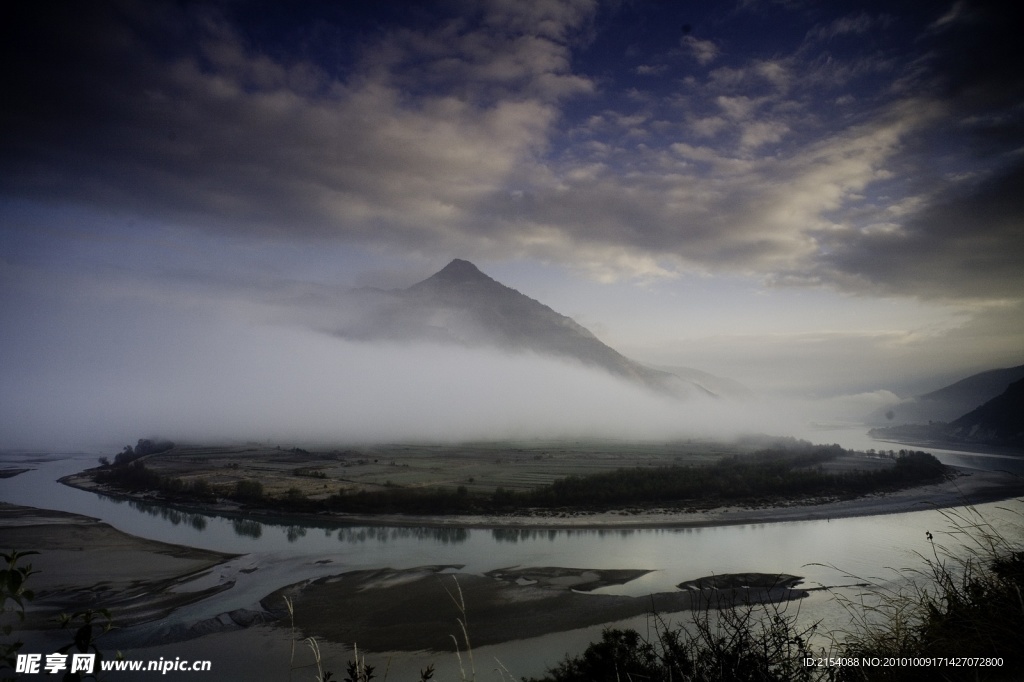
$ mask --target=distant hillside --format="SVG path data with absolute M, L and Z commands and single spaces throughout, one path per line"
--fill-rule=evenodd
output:
M 1024 446 L 1024 379 L 1012 383 L 1005 392 L 949 424 L 952 436 L 968 440 L 981 440 L 986 442 L 1010 445 Z
M 1010 384 L 1024 378 L 1024 365 L 1016 367 L 992 370 L 978 373 L 932 392 L 909 399 L 887 408 L 876 410 L 865 419 L 868 424 L 879 426 L 885 425 L 924 424 L 931 422 L 950 422 L 1003 393 Z
M 753 400 L 756 395 L 754 391 L 740 382 L 708 373 L 697 369 L 686 367 L 654 365 L 655 368 L 675 375 L 681 378 L 695 383 L 718 396 L 735 400 Z
M 999 395 L 951 422 L 933 422 L 929 424 L 914 424 L 872 429 L 870 435 L 876 438 L 917 442 L 925 441 L 964 444 L 977 444 L 1018 448 L 1024 448 L 1024 378 L 1011 384 Z
M 357 292 L 358 314 L 336 331 L 340 336 L 359 340 L 432 341 L 476 347 L 481 346 L 531 352 L 575 361 L 660 392 L 680 397 L 688 395 L 716 395 L 702 382 L 645 366 L 624 356 L 602 342 L 587 329 L 543 304 L 489 277 L 468 261 L 456 259 L 434 275 L 405 289 L 392 291 L 364 289 Z

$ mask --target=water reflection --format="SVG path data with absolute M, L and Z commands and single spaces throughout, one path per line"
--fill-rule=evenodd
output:
M 453 527 L 412 527 L 338 526 L 319 522 L 283 524 L 267 523 L 222 514 L 191 512 L 158 503 L 133 500 L 96 493 L 98 497 L 114 505 L 125 505 L 148 516 L 160 518 L 175 526 L 187 525 L 198 531 L 206 531 L 211 522 L 228 522 L 237 536 L 252 539 L 262 538 L 264 529 L 276 528 L 281 530 L 289 543 L 294 543 L 307 536 L 308 531 L 314 529 L 322 530 L 325 538 L 329 538 L 336 532 L 339 541 L 352 544 L 372 542 L 384 543 L 408 540 L 427 540 L 443 544 L 459 544 L 468 541 L 470 531 L 465 528 Z M 561 531 L 541 531 L 549 534 L 549 539 L 553 541 Z
M 529 542 L 546 539 L 550 542 L 567 539 L 598 538 L 616 538 L 623 539 L 631 537 L 637 533 L 637 529 L 591 529 L 575 528 L 553 529 L 519 528 L 496 528 L 491 530 L 492 538 L 499 543 L 508 543 Z
M 127 500 L 109 497 L 107 499 L 116 504 L 122 504 L 127 503 L 130 508 L 152 516 L 161 518 L 176 526 L 186 524 L 197 530 L 202 531 L 207 528 L 208 522 L 206 515 L 199 513 L 188 512 L 156 504 L 133 500 Z
M 409 540 L 428 540 L 444 544 L 459 544 L 468 541 L 470 531 L 464 528 L 454 527 L 441 527 L 437 528 L 425 527 L 404 528 L 400 527 L 374 527 L 343 527 L 338 529 L 338 540 L 346 543 L 357 544 L 375 541 L 381 543 Z
M 247 519 L 234 519 L 231 523 L 236 534 L 243 537 L 247 537 L 257 539 L 261 537 L 263 532 L 263 526 L 261 523 Z

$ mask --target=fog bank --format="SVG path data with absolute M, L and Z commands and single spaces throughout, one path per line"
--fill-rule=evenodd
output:
M 530 438 L 601 438 L 660 439 L 733 435 L 753 431 L 785 432 L 787 417 L 762 405 L 701 398 L 682 401 L 666 398 L 596 370 L 527 353 L 514 354 L 448 345 L 350 342 L 302 328 L 252 324 L 230 319 L 207 320 L 205 325 L 182 325 L 172 318 L 163 317 L 134 327 L 126 324 L 105 332 L 49 334 L 45 351 L 30 343 L 7 345 L 5 362 L 16 368 L 0 392 L 0 447 L 78 448 L 115 447 L 151 435 L 191 441 L 233 440 L 291 443 Z

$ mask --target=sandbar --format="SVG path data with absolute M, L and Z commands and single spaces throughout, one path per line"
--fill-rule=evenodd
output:
M 0 547 L 5 551 L 16 550 L 39 552 L 19 559 L 18 566 L 31 565 L 34 572 L 28 580 L 36 596 L 29 606 L 24 628 L 45 629 L 56 627 L 55 616 L 60 613 L 103 607 L 115 612 L 117 625 L 123 627 L 159 620 L 175 609 L 206 598 L 232 586 L 227 582 L 195 591 L 177 589 L 235 556 L 140 538 L 122 532 L 93 518 L 70 513 L 0 503 Z
M 803 598 L 809 593 L 796 587 L 798 576 L 775 576 L 737 581 L 731 587 L 678 590 L 639 597 L 582 593 L 572 588 L 582 583 L 589 587 L 619 581 L 624 576 L 593 569 L 547 567 L 522 570 L 537 580 L 531 584 L 520 584 L 514 571 L 502 570 L 483 575 L 463 573 L 453 566 L 435 565 L 402 570 L 386 569 L 356 570 L 279 589 L 262 600 L 263 608 L 277 617 L 280 625 L 290 626 L 293 619 L 285 604 L 285 596 L 292 601 L 295 625 L 305 636 L 315 635 L 336 643 L 356 644 L 361 648 L 377 651 L 441 651 L 466 650 L 466 636 L 471 646 L 484 646 L 611 622 L 650 613 L 673 613 L 699 608 L 715 608 L 737 603 L 775 602 Z

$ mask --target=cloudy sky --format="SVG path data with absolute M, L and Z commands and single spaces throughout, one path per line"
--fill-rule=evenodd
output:
M 4 65 L 0 75 L 0 416 L 9 442 L 22 442 L 61 419 L 69 424 L 122 423 L 125 432 L 159 426 L 152 413 L 211 414 L 197 396 L 281 391 L 294 404 L 331 403 L 335 384 L 353 379 L 342 366 L 323 380 L 325 357 L 384 368 L 370 384 L 417 372 L 392 355 L 367 359 L 364 349 L 335 350 L 295 321 L 330 312 L 333 298 L 353 286 L 406 287 L 458 257 L 584 324 L 612 346 L 643 362 L 705 369 L 762 390 L 815 397 L 927 390 L 975 371 L 1024 363 L 1024 55 L 1019 36 L 1023 10 L 969 0 L 923 2 L 480 0 L 408 3 L 100 1 L 20 4 L 0 10 Z M 456 374 L 458 358 L 434 364 Z M 303 395 L 294 377 L 316 389 Z M 444 379 L 417 374 L 420 385 Z

